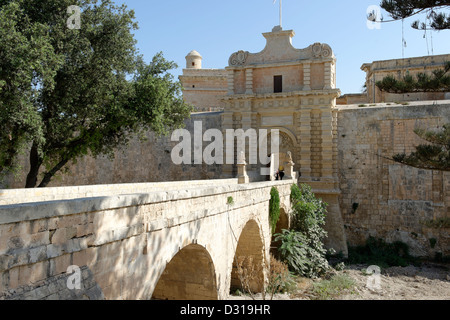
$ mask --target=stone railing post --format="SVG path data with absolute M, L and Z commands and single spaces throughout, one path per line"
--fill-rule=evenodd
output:
M 245 159 L 245 155 L 243 151 L 241 151 L 239 155 L 237 164 L 238 172 L 238 184 L 248 184 L 249 182 L 249 177 L 247 174 L 246 166 L 247 164 Z

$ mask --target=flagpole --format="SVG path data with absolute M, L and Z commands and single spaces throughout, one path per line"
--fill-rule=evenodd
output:
M 280 27 L 282 27 L 282 0 L 280 0 Z

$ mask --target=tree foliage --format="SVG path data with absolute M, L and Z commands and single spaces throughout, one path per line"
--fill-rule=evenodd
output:
M 446 10 L 450 8 L 450 1 L 442 0 L 382 0 L 380 6 L 389 13 L 394 20 L 398 20 L 408 18 L 423 13 L 427 13 L 427 22 L 416 21 L 412 24 L 412 28 L 424 30 L 432 29 L 437 31 L 450 29 L 450 15 L 442 10 Z
M 450 171 L 450 123 L 443 126 L 443 130 L 437 132 L 423 129 L 416 129 L 415 132 L 421 138 L 428 142 L 428 144 L 423 144 L 416 147 L 416 151 L 408 155 L 406 153 L 394 155 L 393 160 L 400 163 L 417 168 L 444 171 Z
M 393 93 L 427 92 L 446 92 L 450 91 L 450 62 L 447 62 L 443 69 L 434 70 L 431 75 L 423 73 L 417 74 L 415 78 L 409 74 L 400 79 L 396 79 L 394 76 L 390 75 L 384 78 L 380 81 L 376 82 L 376 86 L 382 91 Z
M 172 62 L 166 61 L 161 53 L 156 54 L 148 65 L 138 52 L 132 32 L 137 29 L 134 13 L 124 5 L 116 6 L 111 0 L 45 0 L 41 1 L 25 0 L 0 0 L 0 174 L 8 174 L 16 168 L 15 158 L 20 151 L 31 144 L 30 159 L 30 170 L 27 177 L 26 187 L 45 187 L 66 164 L 88 154 L 93 156 L 104 155 L 112 156 L 117 147 L 127 144 L 130 138 L 151 130 L 159 134 L 166 134 L 172 129 L 181 127 L 193 108 L 184 103 L 181 97 L 181 85 L 175 81 L 169 71 L 177 66 Z M 67 8 L 71 5 L 78 5 L 81 9 L 81 29 L 70 29 L 67 25 L 68 15 Z M 39 171 L 43 171 L 42 181 L 38 183 Z
M 62 57 L 58 57 L 54 54 L 53 49 L 48 37 L 49 28 L 44 24 L 30 20 L 21 8 L 19 2 L 13 2 L 6 4 L 0 1 L 1 6 L 0 15 L 0 175 L 4 175 L 16 168 L 14 161 L 20 150 L 24 148 L 29 140 L 35 139 L 39 143 L 43 143 L 42 119 L 36 106 L 38 99 L 37 83 L 41 82 L 50 89 L 54 87 L 54 77 L 56 73 L 56 66 L 61 64 Z

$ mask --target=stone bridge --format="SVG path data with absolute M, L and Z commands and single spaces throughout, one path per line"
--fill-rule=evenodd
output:
M 132 300 L 165 299 L 190 300 L 227 299 L 232 288 L 241 286 L 236 271 L 236 258 L 242 256 L 251 257 L 262 264 L 269 253 L 271 241 L 268 218 L 270 191 L 275 185 L 280 194 L 283 227 L 287 227 L 290 202 L 290 187 L 297 180 L 292 180 L 238 184 L 237 179 L 221 180 L 69 187 L 23 190 L 0 190 L 0 299 L 51 299 L 119 299 Z

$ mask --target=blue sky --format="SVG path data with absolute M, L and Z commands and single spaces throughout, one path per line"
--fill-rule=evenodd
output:
M 166 0 L 162 1 L 150 0 L 115 0 L 116 4 L 125 3 L 129 9 L 134 9 L 140 29 L 135 32 L 139 50 L 148 62 L 158 52 L 162 51 L 166 59 L 177 62 L 179 68 L 172 72 L 176 77 L 181 74 L 184 67 L 186 54 L 194 49 L 202 54 L 204 68 L 223 68 L 227 65 L 229 56 L 235 51 L 244 50 L 254 53 L 261 51 L 266 45 L 262 33 L 271 31 L 274 26 L 279 24 L 279 6 L 271 0 L 229 0 L 225 1 L 211 0 Z M 293 38 L 294 48 L 305 48 L 316 42 L 326 43 L 331 46 L 337 58 L 337 86 L 343 94 L 360 92 L 365 80 L 365 74 L 359 69 L 363 63 L 379 60 L 402 58 L 402 25 L 400 21 L 381 24 L 381 29 L 368 29 L 366 15 L 368 6 L 380 4 L 381 0 L 319 0 L 315 1 L 295 0 L 283 0 L 283 30 L 293 29 L 297 35 Z M 428 37 L 424 38 L 424 32 L 415 30 L 410 27 L 411 23 L 418 18 L 423 19 L 423 15 L 407 19 L 404 23 L 404 34 L 407 46 L 404 50 L 405 58 L 433 54 L 450 54 L 450 31 L 428 33 Z M 385 20 L 390 20 L 388 13 L 381 11 Z M 434 41 L 431 47 L 431 35 Z

